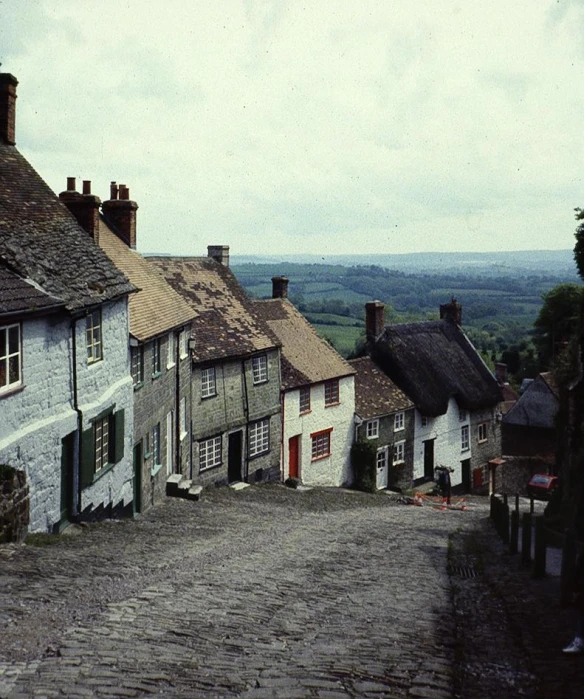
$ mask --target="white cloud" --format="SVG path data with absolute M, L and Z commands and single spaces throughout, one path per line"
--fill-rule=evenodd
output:
M 352 252 L 432 250 L 476 250 L 572 247 L 572 208 L 582 204 L 582 98 L 577 88 L 584 64 L 583 43 L 575 27 L 582 26 L 584 6 L 579 2 L 489 0 L 482 5 L 445 0 L 364 2 L 281 3 L 253 0 L 232 0 L 228 3 L 141 0 L 64 3 L 50 0 L 8 7 L 2 67 L 20 78 L 17 134 L 20 147 L 56 191 L 63 189 L 68 174 L 94 180 L 94 192 L 107 197 L 109 180 L 127 183 L 139 205 L 139 248 L 203 255 L 207 242 L 229 243 L 235 253 Z

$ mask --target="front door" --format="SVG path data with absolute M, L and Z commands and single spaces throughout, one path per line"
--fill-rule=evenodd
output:
M 300 477 L 299 450 L 300 435 L 297 435 L 289 439 L 289 477 L 299 479 Z
M 68 522 L 72 512 L 73 498 L 73 468 L 75 444 L 75 437 L 76 433 L 72 432 L 64 438 L 62 440 L 61 471 L 61 486 L 60 509 L 60 525 L 64 525 Z
M 241 481 L 242 479 L 242 447 L 243 435 L 242 430 L 229 434 L 228 445 L 228 479 L 229 483 Z
M 462 481 L 463 489 L 464 493 L 471 493 L 471 459 L 466 459 L 461 461 Z
M 134 500 L 134 514 L 142 512 L 142 443 L 141 441 L 134 446 L 133 455 L 134 483 L 134 490 L 133 494 Z
M 434 480 L 434 439 L 430 440 L 426 440 L 423 442 L 424 446 L 424 477 L 428 480 Z
M 377 449 L 376 464 L 376 481 L 377 489 L 384 489 L 388 487 L 388 473 L 389 469 L 388 462 L 388 446 Z

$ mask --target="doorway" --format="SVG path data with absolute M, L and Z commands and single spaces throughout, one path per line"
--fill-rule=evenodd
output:
M 300 468 L 299 449 L 300 435 L 297 435 L 289 439 L 289 477 L 299 479 L 300 477 Z
M 466 493 L 471 493 L 471 459 L 466 459 L 461 461 L 462 482 L 463 492 Z
M 75 447 L 75 441 L 76 433 L 73 432 L 62 439 L 61 468 L 60 518 L 59 529 L 68 523 L 72 514 L 73 500 L 73 470 Z
M 426 480 L 434 480 L 434 439 L 433 439 L 423 441 L 424 447 L 424 476 Z
M 240 429 L 239 431 L 229 434 L 228 439 L 228 483 L 242 481 L 242 453 L 243 433 Z

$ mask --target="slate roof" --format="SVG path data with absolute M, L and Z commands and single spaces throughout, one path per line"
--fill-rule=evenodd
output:
M 59 310 L 65 306 L 63 301 L 45 292 L 30 279 L 25 279 L 13 272 L 5 265 L 0 262 L 0 316 L 6 315 L 28 313 L 44 313 Z
M 253 305 L 282 344 L 281 354 L 282 378 L 282 388 L 289 390 L 304 385 L 316 383 L 355 374 L 355 369 L 345 360 L 324 340 L 320 337 L 312 326 L 288 299 L 255 300 Z
M 449 320 L 443 320 L 391 325 L 386 327 L 371 349 L 374 360 L 385 372 L 414 402 L 422 414 L 433 417 L 446 413 L 450 397 L 454 397 L 463 409 L 474 410 L 498 405 L 502 398 L 500 388 L 495 378 L 459 326 Z
M 130 296 L 129 302 L 130 324 L 130 332 L 138 341 L 143 342 L 190 322 L 196 314 L 192 307 L 168 284 L 157 268 L 141 255 L 123 242 L 111 229 L 102 218 L 99 223 L 99 245 L 113 262 L 139 290 Z
M 546 372 L 539 375 L 529 385 L 514 405 L 503 418 L 504 424 L 551 429 L 555 429 L 555 418 L 559 408 L 556 382 L 550 372 Z
M 410 409 L 414 407 L 413 403 L 369 357 L 363 357 L 347 362 L 356 370 L 355 381 L 355 411 L 362 419 L 369 419 Z
M 73 311 L 118 298 L 133 291 L 133 287 L 86 232 L 82 230 L 67 209 L 15 147 L 0 143 L 0 260 L 8 264 L 12 270 L 24 278 L 32 279 L 48 294 L 63 300 L 67 309 Z
M 167 281 L 183 298 L 196 313 L 193 325 L 193 332 L 196 340 L 193 358 L 195 362 L 207 362 L 245 356 L 277 347 L 281 344 L 257 314 L 231 270 L 210 257 L 148 257 L 148 262 L 154 265 Z

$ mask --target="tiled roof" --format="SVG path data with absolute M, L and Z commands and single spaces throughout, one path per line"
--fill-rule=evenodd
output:
M 357 359 L 349 360 L 349 364 L 356 370 L 355 383 L 355 411 L 362 419 L 368 419 L 409 409 L 415 407 L 412 402 L 389 378 L 382 370 L 378 368 L 369 356 Z
M 446 319 L 444 320 L 391 325 L 386 327 L 380 337 L 371 347 L 371 353 L 377 365 L 411 398 L 422 413 L 430 417 L 444 414 L 447 410 L 450 397 L 454 397 L 462 408 L 473 410 L 497 405 L 502 399 L 500 387 L 474 347 L 458 325 Z
M 212 258 L 174 257 L 147 257 L 148 261 L 160 271 L 166 280 L 185 300 L 196 313 L 194 323 L 195 349 L 192 357 L 198 362 L 214 361 L 229 358 L 244 356 L 276 347 L 280 344 L 254 310 L 251 303 L 230 269 Z
M 130 322 L 130 334 L 142 342 L 157 336 L 171 329 L 187 324 L 195 317 L 196 313 L 185 301 L 166 281 L 155 266 L 137 252 L 128 247 L 109 227 L 102 218 L 99 223 L 99 245 L 114 263 L 140 291 L 131 295 L 129 300 Z
M 82 230 L 67 209 L 14 146 L 0 144 L 0 258 L 22 277 L 31 279 L 50 295 L 63 299 L 68 310 L 76 310 L 120 297 L 132 291 L 133 287 L 86 232 Z
M 320 337 L 312 326 L 289 300 L 275 299 L 254 301 L 254 306 L 258 311 L 282 344 L 282 388 L 287 389 L 349 375 L 353 375 L 356 371 L 327 342 Z
M 59 309 L 64 307 L 64 302 L 46 293 L 30 279 L 24 279 L 10 270 L 0 262 L 0 316 L 10 314 L 40 312 Z

